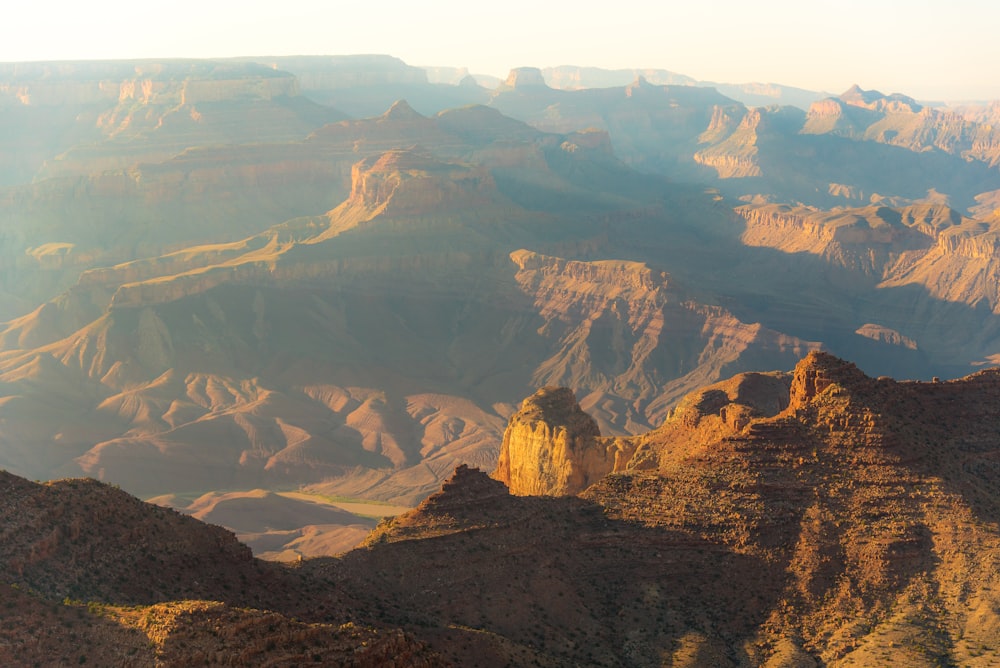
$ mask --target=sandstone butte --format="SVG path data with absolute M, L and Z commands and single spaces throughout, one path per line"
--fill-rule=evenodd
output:
M 205 665 L 209 663 L 367 665 L 723 666 L 996 665 L 1000 658 L 1000 550 L 998 487 L 1000 370 L 989 370 L 948 382 L 904 382 L 867 376 L 851 363 L 814 351 L 790 373 L 746 373 L 691 393 L 659 428 L 639 437 L 602 438 L 566 389 L 546 388 L 527 400 L 511 420 L 497 476 L 512 486 L 463 465 L 415 510 L 381 522 L 362 546 L 341 556 L 283 565 L 255 560 L 230 532 L 149 504 L 95 481 L 69 480 L 40 484 L 0 473 L 0 572 L 4 572 L 0 660 L 5 665 Z
M 570 388 L 546 387 L 524 400 L 518 412 L 511 417 L 503 439 L 494 477 L 506 484 L 512 493 L 522 495 L 568 495 L 582 491 L 611 471 L 621 469 L 631 452 L 622 446 L 626 439 L 602 439 L 596 421 L 581 409 Z

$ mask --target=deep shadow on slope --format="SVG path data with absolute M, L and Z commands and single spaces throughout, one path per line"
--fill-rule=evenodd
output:
M 975 195 L 996 188 L 999 179 L 996 170 L 981 162 L 974 162 L 936 150 L 916 152 L 906 148 L 869 141 L 858 141 L 830 135 L 809 135 L 792 134 L 784 136 L 768 136 L 760 142 L 760 163 L 764 176 L 760 188 L 754 188 L 756 179 L 748 180 L 748 185 L 731 184 L 734 189 L 743 192 L 768 192 L 771 188 L 784 201 L 799 201 L 823 207 L 843 205 L 844 201 L 829 195 L 824 189 L 831 184 L 845 184 L 862 190 L 867 196 L 880 195 L 920 200 L 932 190 L 948 195 L 954 207 L 962 210 L 974 204 Z M 722 188 L 728 191 L 730 184 L 723 182 Z
M 866 377 L 854 365 L 824 353 L 812 353 L 795 368 L 789 408 L 780 414 L 759 414 L 748 422 L 729 424 L 741 406 L 690 402 L 660 429 L 641 437 L 631 470 L 607 476 L 582 495 L 603 505 L 610 516 L 688 534 L 742 554 L 764 558 L 785 580 L 780 602 L 760 630 L 758 659 L 777 654 L 786 638 L 825 663 L 841 661 L 870 664 L 901 642 L 915 653 L 900 659 L 911 665 L 953 665 L 981 655 L 998 623 L 995 611 L 996 566 L 1000 540 L 996 534 L 1000 485 L 995 405 L 1000 395 L 1000 372 L 993 370 L 946 383 L 916 383 Z M 701 397 L 721 395 L 721 390 L 708 388 Z
M 303 567 L 309 577 L 335 581 L 365 617 L 412 629 L 459 665 L 524 665 L 536 660 L 545 665 L 655 665 L 686 643 L 699 645 L 703 660 L 734 664 L 744 661 L 743 643 L 751 638 L 775 604 L 784 580 L 780 565 L 728 551 L 722 546 L 681 533 L 607 518 L 599 505 L 577 498 L 509 497 L 504 486 L 479 472 L 461 467 L 440 493 L 426 500 L 418 510 L 382 525 L 369 539 L 369 545 L 336 560 L 310 560 Z
M 758 322 L 770 329 L 810 341 L 820 341 L 829 352 L 854 361 L 871 374 L 905 378 L 958 377 L 975 370 L 971 365 L 992 353 L 1000 336 L 1000 317 L 986 306 L 944 301 L 931 295 L 926 287 L 914 284 L 896 287 L 879 287 L 881 272 L 869 273 L 833 263 L 821 256 L 805 252 L 789 253 L 762 246 L 746 246 L 739 240 L 746 223 L 721 200 L 712 201 L 712 192 L 672 186 L 659 215 L 610 222 L 607 226 L 608 250 L 665 270 L 691 293 L 706 303 L 718 303 L 744 322 Z M 876 342 L 854 333 L 865 323 L 877 323 L 917 340 L 918 350 Z

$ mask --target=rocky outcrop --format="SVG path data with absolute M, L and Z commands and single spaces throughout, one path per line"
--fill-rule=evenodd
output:
M 877 341 L 914 350 L 918 349 L 917 342 L 895 330 L 884 326 L 872 323 L 866 323 L 856 330 L 855 333 L 861 336 Z
M 789 409 L 793 411 L 804 407 L 833 384 L 843 387 L 849 387 L 856 383 L 863 383 L 866 377 L 853 363 L 847 362 L 828 353 L 817 351 L 813 351 L 800 361 L 793 373 L 789 395 Z
M 686 428 L 693 429 L 703 426 L 706 422 L 717 419 L 729 429 L 737 433 L 748 425 L 752 419 L 773 416 L 786 409 L 789 403 L 789 389 L 792 376 L 781 372 L 763 373 L 752 372 L 741 374 L 698 390 L 686 396 L 668 415 L 666 423 L 682 425 Z
M 863 90 L 856 84 L 839 96 L 839 99 L 851 105 L 881 112 L 903 112 L 918 113 L 924 108 L 912 98 L 898 93 L 886 95 L 877 90 Z
M 578 493 L 608 473 L 624 465 L 631 453 L 618 439 L 602 439 L 596 422 L 580 408 L 572 391 L 567 388 L 546 387 L 524 400 L 518 412 L 512 416 L 505 432 L 494 477 L 507 485 L 514 495 L 569 495 Z
M 884 95 L 878 91 L 867 91 L 854 86 L 839 97 L 820 100 L 810 106 L 802 133 L 815 135 L 830 134 L 861 141 L 871 141 L 903 147 L 916 152 L 926 151 L 932 148 L 973 161 L 979 161 L 993 167 L 1000 163 L 1000 131 L 985 117 L 966 113 L 961 109 L 943 109 L 924 107 L 911 98 L 900 94 Z
M 674 422 L 637 439 L 661 454 L 661 466 L 612 472 L 575 498 L 506 497 L 469 472 L 455 478 L 432 504 L 395 519 L 366 552 L 349 554 L 328 572 L 347 588 L 364 593 L 377 580 L 409 607 L 435 620 L 480 619 L 480 626 L 509 639 L 535 638 L 531 647 L 582 647 L 552 641 L 557 629 L 586 629 L 588 654 L 579 663 L 614 663 L 598 654 L 609 643 L 614 657 L 628 656 L 638 665 L 659 665 L 666 655 L 676 665 L 881 665 L 891 656 L 911 665 L 996 663 L 999 538 L 997 534 L 995 407 L 1000 381 L 995 370 L 952 382 L 920 383 L 868 378 L 850 363 L 826 354 L 811 354 L 790 374 L 746 374 L 698 392 L 687 408 L 701 416 L 696 425 Z M 739 405 L 756 411 L 738 432 L 719 428 L 718 411 Z M 597 600 L 616 613 L 581 621 Z M 469 585 L 442 590 L 442 573 Z M 641 623 L 663 609 L 661 625 Z M 463 508 L 486 498 L 473 513 Z
M 15 666 L 24 657 L 48 665 L 121 663 L 125 647 L 131 661 L 194 665 L 231 658 L 251 666 L 273 661 L 335 665 L 619 665 L 660 665 L 667 656 L 673 665 L 884 665 L 888 656 L 907 665 L 995 665 L 1000 658 L 995 642 L 1000 624 L 1000 548 L 996 437 L 1000 373 L 993 369 L 948 382 L 904 382 L 866 377 L 850 362 L 816 352 L 800 361 L 793 373 L 744 374 L 698 392 L 672 422 L 635 440 L 661 456 L 659 467 L 628 467 L 605 476 L 576 497 L 517 496 L 477 469 L 459 465 L 441 487 L 414 510 L 383 521 L 362 547 L 334 559 L 310 559 L 286 568 L 257 562 L 226 532 L 147 504 L 93 481 L 72 480 L 40 485 L 0 472 L 0 563 L 9 577 L 0 589 L 0 602 L 12 623 L 0 630 L 0 659 Z M 571 392 L 550 389 L 532 408 L 541 421 L 580 423 Z M 740 405 L 753 413 L 738 431 L 718 428 L 720 413 Z M 170 601 L 175 592 L 212 600 Z

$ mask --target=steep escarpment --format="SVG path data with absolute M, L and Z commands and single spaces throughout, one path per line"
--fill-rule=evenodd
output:
M 787 253 L 807 252 L 821 257 L 831 264 L 847 268 L 861 276 L 882 277 L 887 265 L 908 252 L 925 251 L 933 242 L 938 229 L 953 224 L 953 210 L 939 206 L 931 217 L 926 215 L 927 206 L 917 213 L 914 208 L 896 209 L 882 206 L 826 212 L 806 207 L 791 207 L 784 205 L 749 205 L 736 208 L 736 212 L 746 221 L 746 229 L 740 238 L 746 245 L 775 248 Z
M 522 291 L 531 296 L 545 324 L 539 333 L 558 343 L 557 353 L 545 360 L 533 374 L 537 384 L 589 388 L 582 401 L 604 427 L 617 431 L 625 418 L 625 425 L 657 424 L 681 396 L 730 372 L 761 365 L 772 368 L 786 365 L 817 345 L 764 328 L 760 323 L 745 323 L 723 308 L 698 303 L 667 274 L 641 263 L 612 261 L 588 262 L 571 261 L 520 250 L 511 256 L 520 268 L 516 276 Z M 628 403 L 612 400 L 615 395 L 626 398 Z
M 810 108 L 803 132 L 809 134 L 831 133 L 857 140 L 878 142 L 903 147 L 912 151 L 935 149 L 994 167 L 1000 164 L 1000 136 L 993 125 L 957 110 L 924 107 L 911 98 L 901 94 L 885 95 L 875 90 L 864 90 L 856 85 L 836 98 L 830 98 L 814 103 Z
M 978 653 L 960 635 L 990 633 L 995 622 L 982 619 L 950 583 L 960 563 L 980 549 L 994 555 L 998 537 L 980 521 L 991 515 L 978 491 L 984 471 L 960 473 L 950 459 L 981 461 L 985 453 L 968 435 L 981 431 L 976 425 L 997 382 L 994 371 L 949 383 L 898 384 L 888 379 L 869 379 L 854 366 L 829 356 L 812 354 L 797 367 L 790 382 L 788 407 L 770 417 L 766 414 L 711 437 L 712 423 L 678 431 L 671 423 L 647 436 L 636 459 L 658 452 L 658 475 L 625 474 L 591 490 L 591 497 L 611 501 L 622 515 L 669 526 L 699 526 L 700 536 L 716 536 L 740 552 L 782 554 L 791 580 L 785 595 L 789 607 L 771 617 L 776 627 L 803 633 L 803 647 L 825 663 L 872 661 L 892 642 L 921 642 L 921 654 L 907 660 L 928 663 Z M 982 597 L 993 578 L 977 569 L 962 580 Z M 962 392 L 967 397 L 959 418 L 948 406 Z M 671 501 L 703 499 L 699 511 Z M 942 591 L 942 599 L 931 598 L 928 591 Z M 683 446 L 706 438 L 702 447 Z M 960 538 L 957 525 L 970 533 Z
M 743 318 L 759 317 L 768 327 L 808 338 L 821 338 L 830 349 L 842 355 L 850 354 L 867 368 L 894 374 L 911 373 L 923 377 L 960 375 L 971 368 L 960 359 L 974 360 L 973 366 L 994 354 L 991 342 L 997 333 L 996 306 L 998 302 L 994 272 L 995 220 L 964 217 L 957 209 L 939 201 L 905 206 L 882 205 L 824 211 L 805 207 L 759 204 L 740 206 L 735 211 L 746 221 L 740 241 L 757 250 L 745 265 L 737 264 L 732 272 L 755 282 L 753 292 L 737 289 L 737 303 L 759 303 L 764 310 L 737 311 Z M 798 287 L 791 311 L 774 307 L 788 297 L 787 282 L 794 273 Z M 867 352 L 862 339 L 891 344 L 895 349 Z M 826 335 L 810 329 L 807 322 L 822 322 Z M 791 274 L 770 271 L 782 264 Z

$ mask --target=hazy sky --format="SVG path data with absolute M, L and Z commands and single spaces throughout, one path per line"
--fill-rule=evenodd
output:
M 681 2 L 626 0 L 598 3 L 531 0 L 480 2 L 473 0 L 238 0 L 90 0 L 8 0 L 0 33 L 0 61 L 160 57 L 208 57 L 265 55 L 385 53 L 400 57 L 409 64 L 465 66 L 473 72 L 504 76 L 511 67 L 567 64 L 613 68 L 663 68 L 706 80 L 729 82 L 770 81 L 838 94 L 854 83 L 886 92 L 902 92 L 926 99 L 1000 98 L 1000 2 L 993 0 L 841 0 L 832 4 L 801 0 L 685 0 Z

